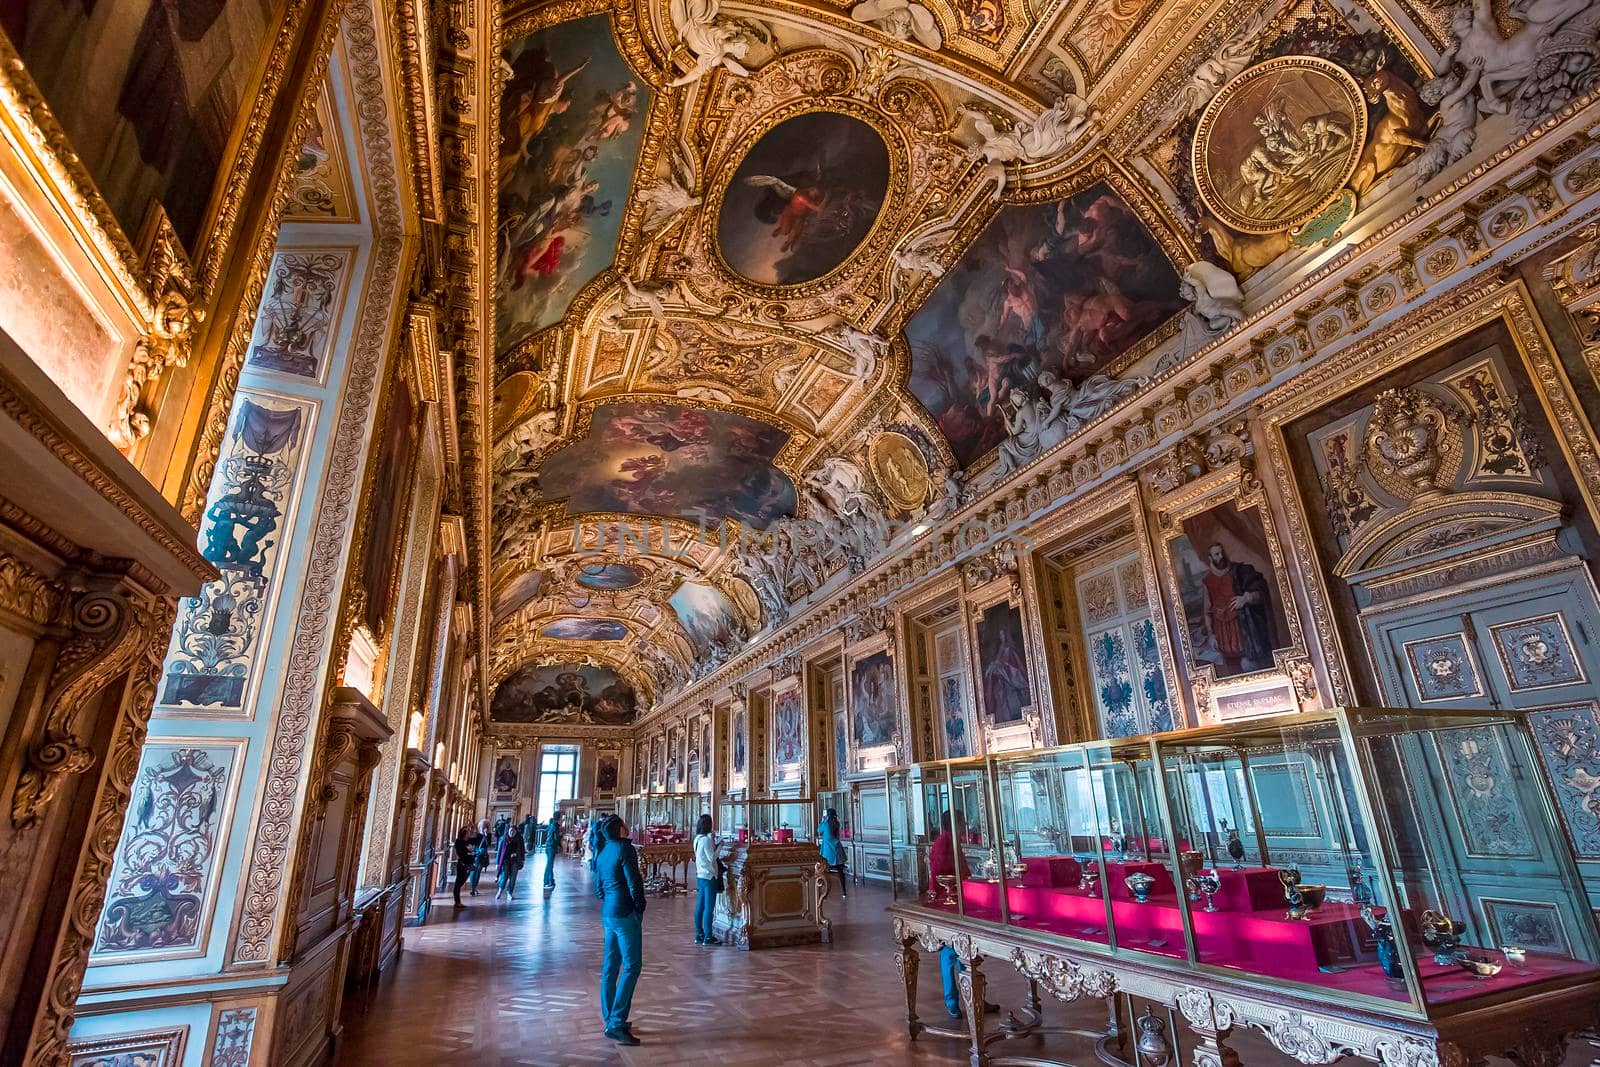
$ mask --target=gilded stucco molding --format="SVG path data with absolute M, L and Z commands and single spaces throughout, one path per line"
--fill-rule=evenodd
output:
M 24 1062 L 27 1067 L 45 1067 L 66 1061 L 66 1046 L 115 855 L 137 772 L 177 607 L 172 600 L 146 601 L 136 596 L 129 600 L 130 626 L 136 636 L 129 679 L 123 695 L 75 875 L 67 891 L 66 920 L 50 966 L 44 995 Z
M 914 585 L 1024 527 L 1026 520 L 1110 478 L 1143 465 L 1181 437 L 1236 415 L 1274 383 L 1288 382 L 1271 396 L 1275 406 L 1316 379 L 1311 371 L 1364 335 L 1392 337 L 1418 328 L 1409 324 L 1453 314 L 1438 299 L 1418 304 L 1445 279 L 1463 275 L 1465 288 L 1504 289 L 1507 277 L 1486 254 L 1473 261 L 1457 256 L 1426 272 L 1425 284 L 1408 284 L 1406 269 L 1432 249 L 1460 240 L 1435 228 L 1469 198 L 1484 203 L 1504 199 L 1532 150 L 1543 151 L 1562 196 L 1545 211 L 1545 223 L 1537 239 L 1508 231 L 1502 241 L 1478 228 L 1473 233 L 1492 248 L 1505 246 L 1524 256 L 1587 221 L 1568 214 L 1600 185 L 1600 165 L 1593 179 L 1567 180 L 1600 154 L 1600 146 L 1581 132 L 1564 141 L 1535 144 L 1554 126 L 1553 122 L 1473 170 L 1476 176 L 1499 170 L 1490 185 L 1456 182 L 1389 226 L 1335 257 L 1333 262 L 1186 360 L 1157 372 L 1146 390 L 963 507 L 940 529 L 895 558 L 879 558 L 862 573 L 833 586 L 764 639 L 704 678 L 690 684 L 640 721 L 647 724 L 703 691 L 752 670 L 787 649 L 796 648 L 859 611 L 859 607 Z M 1600 500 L 1600 459 L 1585 437 L 1567 442 L 1586 495 Z M 1385 314 L 1345 317 L 1354 301 L 1345 278 L 1362 274 L 1356 296 L 1390 284 L 1395 291 Z M 1313 629 L 1331 633 L 1331 614 L 1319 575 L 1307 579 Z M 1347 702 L 1352 691 L 1342 662 L 1336 656 L 1326 663 L 1335 702 Z M 1552 384 L 1560 368 L 1552 362 L 1540 382 Z M 1291 508 L 1290 539 L 1299 548 Z
M 193 456 L 179 506 L 186 520 L 199 525 L 221 450 L 234 397 L 238 392 L 239 377 L 254 333 L 256 313 L 262 298 L 275 248 L 274 241 L 262 240 L 244 268 L 232 330 L 221 342 L 218 366 L 193 447 Z M 340 28 L 345 0 L 334 0 L 310 48 L 311 63 L 305 83 L 307 90 L 290 125 L 288 140 L 296 149 L 303 144 L 315 121 L 316 102 Z M 295 151 L 287 151 L 275 180 L 262 232 L 275 235 L 294 191 Z M 259 140 L 266 127 L 266 115 L 251 114 L 251 137 Z M 244 190 L 241 186 L 238 197 L 231 202 L 231 213 L 237 216 Z
M 194 529 L 163 521 L 139 499 L 151 495 L 147 486 L 141 492 L 124 481 L 124 475 L 93 455 L 92 450 L 83 446 L 61 417 L 0 366 L 0 412 L 46 448 L 81 481 L 114 505 L 140 529 L 164 555 L 178 561 L 184 568 L 203 580 L 214 576 L 214 570 L 195 547 Z M 125 474 L 137 477 L 130 467 Z
M 307 746 L 316 725 L 318 693 L 328 665 L 325 650 L 337 600 L 337 577 L 344 559 L 373 411 L 377 382 L 397 309 L 404 299 L 400 270 L 404 252 L 403 219 L 384 79 L 384 53 L 370 4 L 358 0 L 345 11 L 345 39 L 358 102 L 359 128 L 375 211 L 375 237 L 370 272 L 324 483 L 300 601 L 262 791 L 261 812 L 242 877 L 237 931 L 229 959 L 234 966 L 271 965 L 284 887 L 301 812 L 299 799 Z
M 0 610 L 36 626 L 46 626 L 56 619 L 64 596 L 60 587 L 46 578 L 20 559 L 0 551 Z

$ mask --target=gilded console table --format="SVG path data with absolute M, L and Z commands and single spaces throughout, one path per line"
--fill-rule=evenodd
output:
M 1049 939 L 903 902 L 892 906 L 896 969 L 904 981 L 910 1038 L 926 1033 L 969 1041 L 971 1066 L 1073 1064 L 1030 1056 L 1007 1057 L 995 1046 L 1018 1037 L 1059 1034 L 1098 1038 L 1101 1061 L 1144 1065 L 1140 1051 L 1170 1050 L 1161 1017 L 1146 1014 L 1138 1036 L 1118 1033 L 1121 1005 L 1128 997 L 1176 1009 L 1193 1033 L 1191 1045 L 1193 1067 L 1236 1067 L 1241 1061 L 1227 1039 L 1236 1031 L 1257 1030 L 1291 1061 L 1320 1065 L 1351 1056 L 1392 1067 L 1475 1067 L 1494 1054 L 1529 1067 L 1557 1067 L 1562 1061 L 1569 1036 L 1592 1025 L 1600 1009 L 1600 979 L 1581 974 L 1540 983 L 1513 999 L 1482 998 L 1465 1002 L 1459 1012 L 1426 1019 L 1401 1017 L 1316 999 L 1212 973 L 1202 974 L 1154 958 L 1136 959 L 1065 947 Z M 936 954 L 948 945 L 964 964 L 959 986 L 964 1018 L 961 1030 L 928 1025 L 917 1014 L 917 995 L 922 953 Z M 993 1029 L 976 1006 L 985 1002 L 987 964 L 1014 967 L 1028 982 L 1028 1004 L 1008 1013 Z M 1110 1024 L 1104 1032 L 1043 1024 L 1043 996 L 1065 1004 L 1086 997 L 1108 1000 Z M 1132 1036 L 1142 1039 L 1124 1060 L 1117 1047 Z
M 647 892 L 655 892 L 663 896 L 669 896 L 687 892 L 688 883 L 688 869 L 693 863 L 692 843 L 686 842 L 653 842 L 639 845 L 638 849 L 645 872 L 645 888 Z
M 726 868 L 725 891 L 719 895 L 716 916 L 716 933 L 726 941 L 748 949 L 831 942 L 831 922 L 823 914 L 823 903 L 828 894 L 828 870 L 815 843 L 732 842 L 723 844 L 719 854 Z

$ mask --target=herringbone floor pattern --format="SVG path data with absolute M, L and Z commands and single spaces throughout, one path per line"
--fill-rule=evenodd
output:
M 558 860 L 557 889 L 548 899 L 541 894 L 542 857 L 524 870 L 525 885 L 513 904 L 495 903 L 489 876 L 468 908 L 454 913 L 448 897 L 439 897 L 428 926 L 405 931 L 405 950 L 367 1006 L 354 992 L 347 998 L 346 1029 L 336 1060 L 347 1067 L 474 1064 L 495 1066 L 604 1064 L 653 1065 L 701 1064 L 818 1067 L 859 1064 L 967 1063 L 965 1044 L 926 1035 L 912 1043 L 905 1036 L 902 984 L 894 972 L 887 915 L 888 891 L 874 886 L 855 887 L 846 901 L 831 896 L 826 909 L 834 921 L 835 944 L 753 952 L 693 945 L 692 896 L 652 898 L 645 919 L 644 966 L 631 1016 L 644 1045 L 625 1049 L 603 1038 L 596 1008 L 601 935 L 596 905 L 584 867 L 572 859 Z M 944 1019 L 936 958 L 923 957 L 921 1011 L 930 1022 Z M 989 967 L 991 999 L 1020 1004 L 1024 987 L 1009 967 Z M 1081 1007 L 1046 1009 L 1054 1022 L 1071 1010 L 1077 1023 L 1094 1026 L 1104 1008 L 1093 1001 Z M 1095 1062 L 1088 1043 L 1058 1047 L 1051 1041 L 1050 1054 L 1082 1063 Z

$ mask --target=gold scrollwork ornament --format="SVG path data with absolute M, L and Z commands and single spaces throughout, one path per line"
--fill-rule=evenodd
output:
M 35 825 L 68 777 L 88 770 L 96 759 L 77 729 L 79 715 L 89 707 L 95 695 L 131 664 L 142 644 L 145 612 L 119 591 L 92 591 L 81 594 L 73 605 L 71 623 L 74 632 L 57 656 L 40 736 L 29 751 L 12 799 L 12 823 L 21 830 Z

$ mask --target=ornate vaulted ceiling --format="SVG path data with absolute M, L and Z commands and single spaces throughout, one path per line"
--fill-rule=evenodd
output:
M 1049 5 L 1017 0 L 871 0 L 855 6 L 643 0 L 636 4 L 560 3 L 508 12 L 502 50 L 494 296 L 493 681 L 502 688 L 496 718 L 616 724 L 618 683 L 646 707 L 784 617 L 796 601 L 956 509 L 962 494 L 1004 475 L 1054 440 L 1019 439 L 1017 410 L 1038 402 L 1059 434 L 1136 399 L 1140 384 L 1237 317 L 1238 289 L 1253 273 L 1337 230 L 1426 132 L 1420 57 L 1387 16 L 1355 4 L 1085 0 Z M 1306 161 L 1292 176 L 1281 174 L 1290 143 Z

